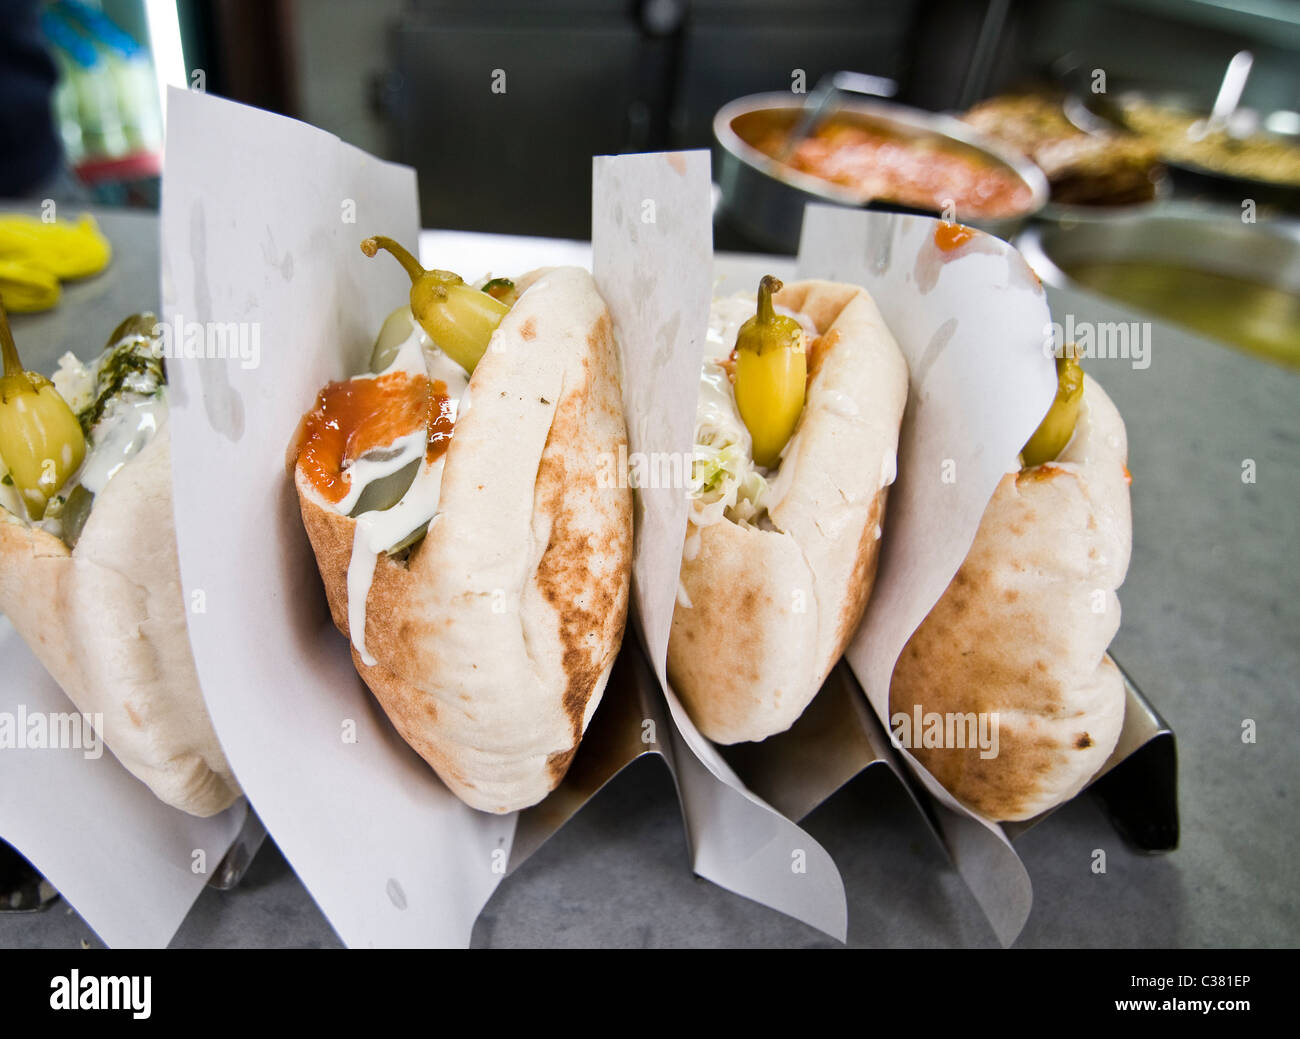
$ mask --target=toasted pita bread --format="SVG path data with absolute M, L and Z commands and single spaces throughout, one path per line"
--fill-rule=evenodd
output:
M 439 512 L 405 563 L 380 553 L 366 603 L 365 646 L 377 663 L 367 667 L 353 647 L 357 669 L 399 732 L 463 801 L 477 809 L 502 813 L 537 803 L 562 779 L 604 691 L 623 633 L 629 593 L 632 543 L 632 504 L 627 482 L 609 478 L 626 436 L 611 319 L 589 273 L 578 268 L 555 268 L 531 282 L 502 322 L 469 381 L 471 406 L 459 416 L 445 456 Z M 356 521 L 320 504 L 301 465 L 294 470 L 303 520 L 318 562 L 335 625 L 348 636 L 347 574 Z
M 810 351 L 809 382 L 804 409 L 771 488 L 769 515 L 775 530 L 746 527 L 724 520 L 699 528 L 697 545 L 688 545 L 679 575 L 690 604 L 675 607 L 668 653 L 669 680 L 702 733 L 719 744 L 761 740 L 789 728 L 809 704 L 857 628 L 874 582 L 888 486 L 894 475 L 898 436 L 907 393 L 908 374 L 905 360 L 869 294 L 859 286 L 807 280 L 786 286 L 773 301 L 811 318 L 820 336 Z
M 115 475 L 98 495 L 74 550 L 44 530 L 30 527 L 5 511 L 0 518 L 0 608 L 81 713 L 103 715 L 102 739 L 121 763 L 166 803 L 196 816 L 210 816 L 228 807 L 241 793 L 218 741 L 201 694 L 187 633 L 174 530 L 169 425 L 165 424 L 141 452 Z
M 1126 574 L 1132 544 L 1125 427 L 1117 409 L 1097 383 L 1085 376 L 1082 408 L 1073 438 L 1055 462 L 1004 476 L 989 503 L 969 554 L 947 590 L 906 646 L 892 676 L 890 712 L 915 713 L 998 715 L 997 757 L 982 758 L 979 748 L 923 748 L 914 733 L 912 753 L 961 803 L 993 820 L 1027 820 L 1075 795 L 1103 765 L 1115 746 L 1123 721 L 1125 695 L 1121 675 L 1105 652 L 1121 621 L 1117 590 Z

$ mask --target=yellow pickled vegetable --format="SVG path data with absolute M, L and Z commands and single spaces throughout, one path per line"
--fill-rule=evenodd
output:
M 24 260 L 0 258 L 0 295 L 9 309 L 17 313 L 26 313 L 47 310 L 56 305 L 61 295 L 60 283 L 56 277 Z
M 393 254 L 411 279 L 410 306 L 415 317 L 436 345 L 471 374 L 487 347 L 492 334 L 510 308 L 507 304 L 484 292 L 467 285 L 459 276 L 449 271 L 425 270 L 405 248 L 390 238 L 378 236 L 363 240 L 361 248 L 371 258 L 382 248 Z
M 85 439 L 77 418 L 49 380 L 39 374 L 23 370 L 3 306 L 0 300 L 0 354 L 3 358 L 3 375 L 0 379 L 0 457 L 32 520 L 43 519 L 48 502 L 79 467 L 85 455 Z
M 82 214 L 77 220 L 45 222 L 31 215 L 0 213 L 0 260 L 18 260 L 36 267 L 61 280 L 87 277 L 103 270 L 111 260 L 111 246 L 90 214 Z
M 802 328 L 794 318 L 775 314 L 771 300 L 772 294 L 782 289 L 782 283 L 773 276 L 763 276 L 758 292 L 756 315 L 742 325 L 737 338 L 734 389 L 738 410 L 752 437 L 754 463 L 764 467 L 776 466 L 783 449 L 793 433 L 803 409 L 807 379 L 805 336 Z
M 1022 451 L 1023 468 L 1030 468 L 1052 461 L 1064 450 L 1072 437 L 1078 417 L 1083 394 L 1083 372 L 1076 358 L 1070 354 L 1056 358 L 1058 385 L 1056 396 L 1048 412 Z

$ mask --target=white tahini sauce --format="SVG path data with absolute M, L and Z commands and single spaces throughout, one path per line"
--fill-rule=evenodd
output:
M 376 662 L 365 647 L 366 605 L 379 553 L 388 550 L 416 531 L 427 527 L 438 511 L 445 453 L 431 463 L 424 461 L 427 448 L 427 428 L 422 428 L 359 457 L 346 471 L 350 481 L 348 492 L 338 503 L 322 503 L 344 515 L 350 515 L 367 486 L 374 481 L 396 473 L 419 459 L 422 463 L 413 482 L 398 502 L 387 509 L 364 512 L 356 516 L 353 546 L 347 574 L 348 619 L 351 640 L 363 663 L 372 667 Z M 441 381 L 447 385 L 452 421 L 469 408 L 469 377 L 462 367 L 433 345 L 425 332 L 417 324 L 385 372 L 362 375 L 357 379 L 371 379 L 400 370 L 412 375 L 426 374 L 431 382 Z
M 81 465 L 59 489 L 59 497 L 66 500 L 79 485 L 95 496 L 101 494 L 113 476 L 146 446 L 166 423 L 168 410 L 165 386 L 152 372 L 131 371 L 123 380 L 118 393 L 108 400 L 86 439 L 86 452 Z M 109 344 L 98 358 L 88 364 L 82 362 L 70 351 L 60 357 L 58 369 L 53 373 L 52 383 L 74 413 L 82 412 L 94 402 L 104 366 L 116 349 L 129 339 L 134 343 L 140 337 L 129 336 Z M 56 537 L 62 537 L 64 530 L 62 512 L 52 507 L 35 525 Z M 63 462 L 71 462 L 71 448 L 65 444 Z M 25 517 L 24 510 L 16 510 L 15 515 Z M 6 508 L 10 507 L 8 500 L 0 500 Z
M 108 482 L 134 455 L 139 453 L 166 421 L 168 410 L 166 402 L 160 395 L 152 398 L 130 402 L 119 399 L 96 427 L 93 447 L 87 454 L 77 481 L 89 491 L 98 496 Z

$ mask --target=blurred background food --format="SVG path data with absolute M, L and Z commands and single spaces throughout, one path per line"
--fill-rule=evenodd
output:
M 1106 128 L 1087 133 L 1069 120 L 1064 112 L 1064 95 L 1047 87 L 1038 93 L 1004 94 L 978 103 L 962 116 L 963 121 L 990 137 L 1025 154 L 1040 166 L 1050 181 L 1052 200 L 1064 204 L 1101 205 L 1123 205 L 1154 200 L 1164 177 L 1159 148 L 1152 140 Z
M 1234 226 L 1294 220 L 1300 209 L 1300 3 L 1264 0 L 800 0 L 262 0 L 0 0 L 0 197 L 156 207 L 167 84 L 201 90 L 309 121 L 373 153 L 417 168 L 423 224 L 432 228 L 585 238 L 589 230 L 591 155 L 671 148 L 713 148 L 719 192 L 714 238 L 720 249 L 793 252 L 807 200 L 943 214 L 1010 238 L 1031 221 L 1061 226 L 1190 203 L 1206 207 L 1198 264 L 1214 277 L 1243 278 L 1217 262 L 1216 243 Z M 875 98 L 834 91 L 816 123 L 794 132 L 819 83 L 840 71 L 870 75 Z M 1106 296 L 1152 295 L 1150 277 L 1108 276 L 1079 264 L 1072 275 Z M 1240 75 L 1227 110 L 1210 118 L 1235 57 Z M 1288 276 L 1250 275 L 1250 287 L 1286 293 Z M 1256 308 L 1265 292 L 1224 297 L 1223 306 Z M 1190 281 L 1176 288 L 1206 298 Z
M 1168 160 L 1214 172 L 1242 178 L 1300 187 L 1300 139 L 1293 128 L 1295 121 L 1274 119 L 1274 123 L 1288 128 L 1284 132 L 1250 129 L 1238 131 L 1230 127 L 1200 136 L 1194 129 L 1203 116 L 1192 104 L 1173 102 L 1162 104 L 1139 95 L 1127 95 L 1120 98 L 1119 119 L 1138 139 L 1148 142 Z
M 22 313 L 46 310 L 58 303 L 62 281 L 87 278 L 99 273 L 107 267 L 111 257 L 111 244 L 101 232 L 93 216 L 85 212 L 74 220 L 55 218 L 48 221 L 23 213 L 0 213 L 0 300 L 11 313 Z

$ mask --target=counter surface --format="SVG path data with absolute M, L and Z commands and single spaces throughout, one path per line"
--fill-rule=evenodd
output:
M 1159 323 L 1151 326 L 1150 367 L 1136 369 L 1129 359 L 1095 360 L 1087 365 L 1126 416 L 1133 478 L 1134 550 L 1122 592 L 1123 625 L 1111 649 L 1178 735 L 1182 847 L 1169 855 L 1147 856 L 1125 847 L 1091 797 L 1078 798 L 1016 842 L 1035 888 L 1035 905 L 1017 946 L 1294 946 L 1300 939 L 1300 912 L 1292 853 L 1300 822 L 1300 696 L 1300 557 L 1300 376 Z M 474 946 L 706 946 L 787 947 L 836 945 L 822 933 L 692 876 L 674 788 L 661 761 L 649 757 L 623 773 L 497 890 L 474 927 Z M 996 947 L 994 934 L 942 850 L 901 790 L 871 771 L 818 809 L 804 824 L 838 862 L 848 891 L 850 945 Z M 44 315 L 14 317 L 13 329 L 29 366 L 48 371 L 66 348 L 88 357 L 123 316 L 158 303 L 158 222 L 152 215 L 99 213 L 116 252 L 108 273 L 69 288 L 59 308 Z M 270 840 L 238 889 L 203 893 L 172 943 L 177 947 L 336 946 L 339 940 Z M 0 947 L 73 948 L 99 940 L 61 900 L 39 915 L 0 914 Z M 1140 317 L 1080 292 L 1048 290 L 1056 321 L 1132 321 Z M 791 261 L 720 260 L 719 269 L 788 273 Z M 447 235 L 439 244 L 471 257 L 474 236 Z M 1107 851 L 1107 873 L 1092 873 L 1093 849 Z M 1243 720 L 1255 720 L 1256 743 L 1243 742 Z M 1254 461 L 1254 483 L 1242 480 L 1247 459 Z M 567 242 L 565 260 L 583 250 Z

